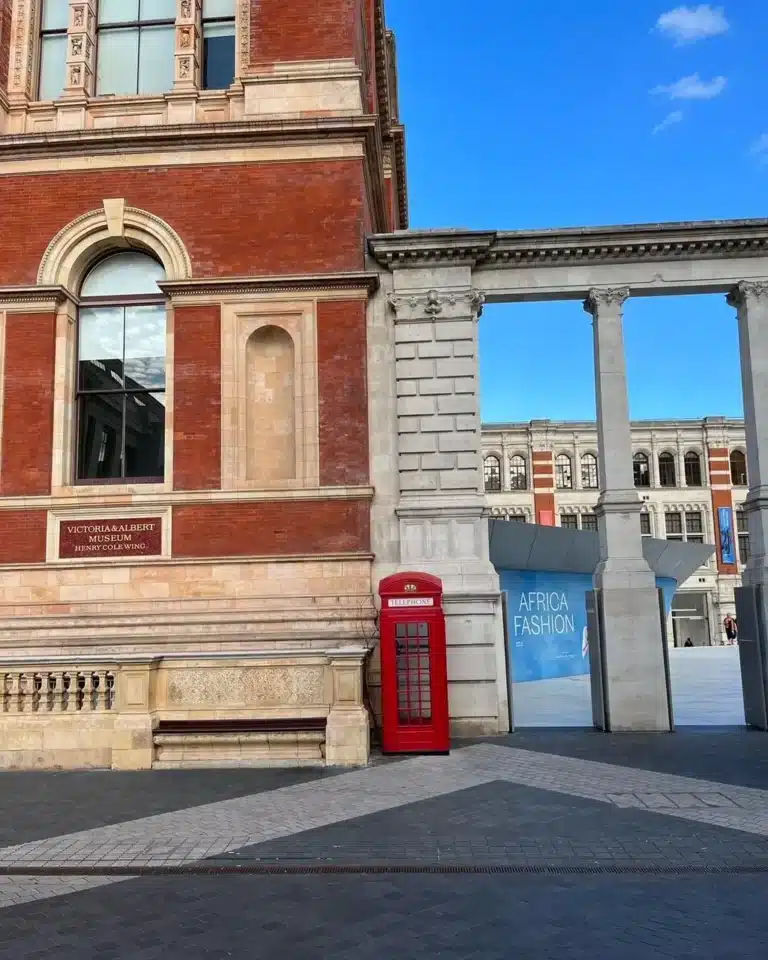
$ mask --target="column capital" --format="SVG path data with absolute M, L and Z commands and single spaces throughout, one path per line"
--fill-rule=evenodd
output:
M 726 298 L 729 305 L 733 307 L 740 307 L 749 305 L 755 302 L 762 304 L 768 305 L 768 282 L 764 281 L 742 281 L 735 286 L 728 294 Z
M 620 314 L 623 306 L 630 295 L 629 287 L 620 287 L 618 288 L 594 288 L 590 290 L 584 302 L 585 311 L 595 317 L 598 311 L 612 310 L 612 312 Z
M 431 289 L 422 293 L 404 294 L 389 293 L 388 302 L 398 320 L 412 321 L 462 318 L 470 315 L 480 318 L 485 300 L 485 295 L 478 290 L 470 289 L 460 291 Z

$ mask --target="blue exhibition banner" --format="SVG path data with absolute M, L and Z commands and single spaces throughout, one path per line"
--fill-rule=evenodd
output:
M 736 564 L 735 541 L 733 530 L 733 512 L 731 508 L 727 507 L 722 507 L 718 509 L 718 513 L 720 536 L 720 543 L 721 561 L 725 564 Z
M 590 667 L 586 617 L 586 595 L 593 587 L 593 577 L 587 574 L 499 570 L 501 587 L 507 594 L 507 608 L 511 682 L 525 682 L 588 675 Z M 657 578 L 657 585 L 663 589 L 666 610 L 668 615 L 677 585 L 673 580 Z

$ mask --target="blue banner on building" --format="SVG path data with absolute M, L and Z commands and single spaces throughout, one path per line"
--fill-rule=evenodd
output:
M 736 564 L 735 540 L 733 528 L 733 512 L 731 508 L 721 506 L 718 510 L 720 537 L 720 550 L 722 563 L 727 564 Z

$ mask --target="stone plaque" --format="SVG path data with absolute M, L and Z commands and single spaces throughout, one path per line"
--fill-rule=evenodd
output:
M 140 556 L 156 556 L 162 553 L 162 518 L 133 518 L 70 520 L 60 522 L 59 541 L 59 559 L 67 559 Z

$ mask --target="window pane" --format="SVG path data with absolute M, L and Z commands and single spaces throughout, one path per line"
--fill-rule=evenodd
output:
M 81 297 L 101 297 L 149 294 L 157 297 L 162 293 L 156 283 L 165 279 L 165 271 L 161 264 L 150 257 L 140 253 L 119 253 L 101 260 L 86 277 L 81 288 Z
M 164 93 L 173 89 L 174 53 L 174 44 L 175 28 L 171 26 L 142 28 L 140 36 L 140 46 L 138 94 Z
M 140 21 L 155 20 L 166 20 L 175 21 L 176 13 L 176 0 L 141 0 L 140 7 Z
M 165 388 L 166 311 L 164 305 L 149 305 L 147 306 L 130 306 L 125 308 L 125 380 L 127 389 L 142 388 L 148 390 Z
M 78 474 L 78 479 L 86 480 L 121 478 L 121 458 L 123 411 L 124 395 L 120 394 L 110 395 L 87 395 L 80 398 Z
M 686 528 L 687 532 L 697 534 L 702 533 L 703 529 L 702 524 L 702 516 L 700 512 L 692 512 L 686 514 Z
M 235 30 L 234 23 L 206 24 L 203 30 L 203 89 L 226 89 L 234 81 L 235 67 Z
M 164 477 L 164 467 L 165 398 L 163 394 L 148 394 L 131 394 L 126 396 L 125 445 L 125 478 L 133 478 Z
M 235 17 L 235 0 L 203 0 L 203 19 Z
M 582 516 L 582 530 L 587 531 L 592 531 L 594 532 L 598 530 L 598 518 L 593 514 L 586 514 Z
M 41 30 L 44 31 L 62 29 L 66 30 L 68 25 L 69 7 L 69 0 L 45 0 L 41 18 Z
M 743 534 L 738 537 L 739 553 L 739 560 L 742 565 L 746 565 L 750 558 L 750 541 L 749 534 Z
M 122 307 L 80 309 L 78 330 L 79 346 L 79 390 L 113 390 L 122 388 L 123 327 L 123 319 L 124 311 Z
M 38 100 L 57 100 L 61 95 L 65 84 L 66 70 L 67 35 L 54 35 L 41 37 L 41 56 Z
M 526 460 L 522 457 L 517 455 L 510 458 L 510 484 L 512 489 L 527 489 Z
M 578 529 L 578 519 L 576 515 L 562 514 L 560 519 L 561 521 L 561 527 L 569 529 Z
M 739 533 L 748 533 L 748 521 L 746 512 L 742 510 L 738 510 L 736 513 L 737 525 L 737 529 Z
M 667 513 L 665 517 L 666 527 L 667 534 L 682 534 L 682 520 L 681 515 L 678 511 L 677 513 Z
M 97 95 L 135 95 L 137 90 L 139 36 L 138 29 L 119 29 L 99 32 L 97 56 Z
M 134 22 L 138 20 L 139 12 L 139 0 L 99 0 L 98 5 L 98 22 L 100 25 L 105 24 Z
M 640 518 L 641 534 L 645 536 L 651 535 L 651 526 L 650 515 L 647 513 L 641 513 Z

